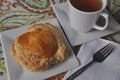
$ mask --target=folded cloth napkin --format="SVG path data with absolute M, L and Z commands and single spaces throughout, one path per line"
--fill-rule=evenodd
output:
M 114 51 L 101 63 L 97 63 L 97 62 L 92 65 L 81 74 L 73 80 L 120 80 L 120 44 L 110 41 L 102 39 L 97 39 L 99 40 L 96 40 L 86 43 L 83 44 L 80 49 L 77 56 L 81 63 L 81 65 L 77 68 L 73 69 L 69 71 L 68 72 L 65 76 L 63 80 L 64 80 L 73 73 L 77 70 L 85 65 L 90 62 L 93 58 L 93 54 L 101 48 L 108 44 L 108 43 L 112 43 L 115 47 Z

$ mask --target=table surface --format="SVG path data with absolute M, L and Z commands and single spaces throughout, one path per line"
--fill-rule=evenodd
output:
M 65 0 L 40 0 L 38 3 L 38 0 L 0 0 L 0 31 L 3 31 L 11 29 L 26 26 L 24 25 L 35 23 L 36 21 L 45 20 L 49 19 L 56 18 L 56 17 L 53 10 L 52 11 L 51 5 L 61 3 L 67 1 Z M 0 43 L 0 80 L 8 80 L 7 72 L 5 64 L 5 61 L 3 55 L 4 55 L 2 50 L 1 41 Z M 120 32 L 115 33 L 101 38 L 107 39 L 120 43 Z M 61 80 L 64 76 L 66 72 L 63 72 L 63 73 L 56 75 L 48 79 L 45 80 Z M 80 46 L 75 46 L 73 47 L 75 52 L 77 53 L 78 49 L 79 51 Z

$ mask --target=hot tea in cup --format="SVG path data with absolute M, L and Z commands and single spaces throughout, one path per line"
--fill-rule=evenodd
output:
M 100 30 L 102 30 L 106 29 L 106 28 L 108 24 L 108 14 L 103 12 L 104 8 L 105 9 L 107 2 L 107 0 L 68 0 L 70 15 L 69 15 L 71 27 L 75 30 L 79 32 L 87 32 L 91 30 L 93 28 Z M 96 23 L 100 15 L 101 16 L 104 18 L 103 20 L 105 24 L 106 25 L 100 26 L 96 24 Z
M 70 3 L 77 9 L 81 11 L 88 12 L 92 12 L 100 10 L 102 7 L 102 1 L 100 0 L 70 0 Z

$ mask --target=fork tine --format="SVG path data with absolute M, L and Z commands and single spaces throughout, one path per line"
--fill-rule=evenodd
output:
M 102 53 L 103 55 L 108 52 L 108 50 L 113 46 L 110 42 L 107 47 L 104 49 Z
M 99 50 L 102 54 L 105 50 L 106 52 L 106 48 L 107 50 L 111 45 L 111 43 L 107 44 L 106 46 Z
M 113 44 L 107 51 L 104 55 L 105 59 L 108 55 L 110 55 L 114 48 Z

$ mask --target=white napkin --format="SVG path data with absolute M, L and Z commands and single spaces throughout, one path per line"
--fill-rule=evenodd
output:
M 120 44 L 110 41 L 102 39 L 97 39 L 99 40 L 96 40 L 83 44 L 77 56 L 81 63 L 81 64 L 78 68 L 68 71 L 68 72 L 65 76 L 63 80 L 64 80 L 78 69 L 80 68 L 89 62 L 93 59 L 93 54 L 98 50 L 104 46 L 109 43 L 112 43 L 115 47 L 114 51 L 107 57 L 108 58 L 103 61 L 105 62 L 99 63 L 96 62 L 96 63 L 92 65 L 80 75 L 73 80 L 120 80 Z

